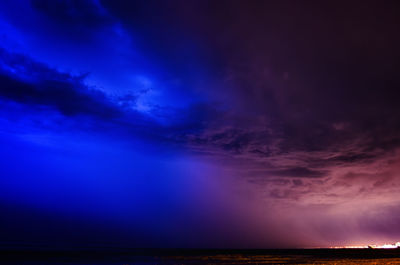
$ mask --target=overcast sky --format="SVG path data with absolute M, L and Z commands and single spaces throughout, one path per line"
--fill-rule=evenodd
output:
M 395 1 L 183 1 L 96 1 L 7 1 L 0 2 L 0 166 L 0 229 L 2 241 L 38 245 L 97 245 L 143 247 L 301 247 L 391 243 L 400 240 L 400 72 L 400 5 Z

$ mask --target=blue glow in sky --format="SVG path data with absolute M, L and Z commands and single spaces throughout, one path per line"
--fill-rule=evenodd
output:
M 134 33 L 128 32 L 98 1 L 68 2 L 24 1 L 18 4 L 6 1 L 1 3 L 1 47 L 2 111 L 0 136 L 3 147 L 0 154 L 2 163 L 1 202 L 5 205 L 12 205 L 23 212 L 24 207 L 32 208 L 40 214 L 59 217 L 58 221 L 68 226 L 68 219 L 99 223 L 105 230 L 117 227 L 134 237 L 139 231 L 147 231 L 148 239 L 141 242 L 134 239 L 128 241 L 128 245 L 153 245 L 163 242 L 152 238 L 157 234 L 163 236 L 170 229 L 179 229 L 175 223 L 187 214 L 194 214 L 191 196 L 202 189 L 188 170 L 191 166 L 190 158 L 181 151 L 165 143 L 163 132 L 168 124 L 182 122 L 175 119 L 179 110 L 201 101 L 190 88 L 190 83 L 171 73 L 148 51 L 137 47 Z M 52 234 L 42 224 L 34 228 L 45 238 Z M 78 225 L 74 233 L 78 235 L 83 226 Z M 4 240 L 11 239 L 16 235 L 11 232 Z M 60 232 L 60 242 L 64 241 L 65 233 Z M 27 237 L 26 241 L 34 242 L 39 239 Z M 193 165 L 199 171 L 204 167 Z
M 398 31 L 398 6 L 390 1 L 383 3 L 368 1 L 361 11 L 355 3 L 301 3 L 297 1 L 152 1 L 85 0 L 79 1 L 26 0 L 16 1 L 5 0 L 0 3 L 0 164 L 0 233 L 4 242 L 69 246 L 103 245 L 145 247 L 294 247 L 379 244 L 399 241 L 400 230 L 394 229 L 400 220 L 399 210 L 400 126 L 398 61 L 400 41 Z

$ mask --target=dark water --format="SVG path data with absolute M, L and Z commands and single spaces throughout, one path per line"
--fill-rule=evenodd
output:
M 54 264 L 62 264 L 81 265 L 85 264 L 100 265 L 151 264 L 400 264 L 400 249 L 392 249 L 388 250 L 376 249 L 360 249 L 356 250 L 346 249 L 303 249 L 281 250 L 153 250 L 106 250 L 60 251 L 38 250 L 12 250 L 0 251 L 0 264 L 15 264 L 22 265 L 39 264 L 43 265 Z

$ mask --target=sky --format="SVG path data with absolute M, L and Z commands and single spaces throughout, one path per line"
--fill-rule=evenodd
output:
M 48 0 L 0 1 L 0 223 L 1 245 L 69 247 L 106 246 L 112 247 L 267 248 L 318 247 L 400 242 L 400 73 L 400 5 L 395 1 L 302 1 L 172 0 L 168 1 Z

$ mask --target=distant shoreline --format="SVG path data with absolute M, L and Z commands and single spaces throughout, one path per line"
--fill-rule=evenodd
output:
M 223 260 L 229 263 L 238 260 L 261 261 L 270 259 L 299 261 L 312 260 L 326 261 L 331 260 L 358 260 L 381 259 L 400 259 L 400 249 L 337 249 L 331 249 L 327 248 L 321 249 L 164 249 L 149 248 L 143 249 L 135 249 L 100 248 L 88 250 L 79 249 L 73 250 L 55 250 L 35 249 L 26 250 L 19 249 L 9 250 L 0 249 L 0 262 L 40 262 L 44 264 L 55 262 L 63 262 L 67 261 L 71 263 L 88 262 L 92 264 L 96 264 L 96 262 L 103 262 L 114 261 L 126 263 L 133 262 L 143 262 L 151 264 L 164 263 L 183 261 L 198 264 L 204 259 L 218 263 Z

